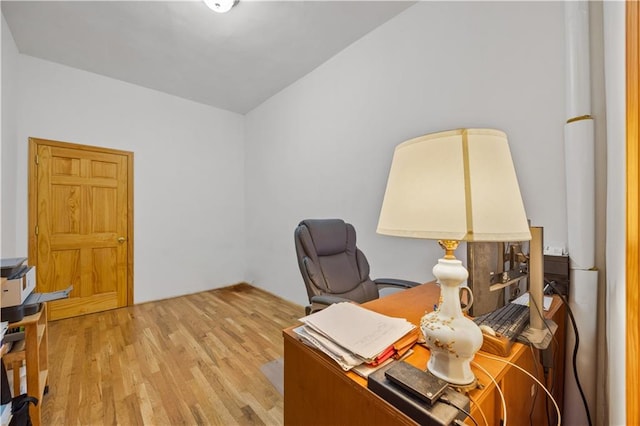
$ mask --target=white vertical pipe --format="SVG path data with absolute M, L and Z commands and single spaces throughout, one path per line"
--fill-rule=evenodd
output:
M 567 243 L 570 259 L 570 268 L 575 269 L 589 270 L 595 266 L 595 169 L 594 124 L 592 119 L 585 118 L 565 124 L 565 163 L 568 239 Z
M 571 286 L 575 283 L 580 287 L 580 291 L 573 291 L 573 287 L 569 296 L 569 302 L 577 324 L 579 335 L 579 350 L 576 357 L 576 367 L 581 386 L 590 411 L 591 420 L 595 426 L 596 415 L 595 411 L 596 403 L 596 356 L 597 338 L 596 334 L 597 322 L 597 312 L 595 302 L 597 295 L 598 271 L 573 269 L 570 274 Z M 575 339 L 573 331 L 570 326 L 567 331 L 566 359 L 565 364 L 565 389 L 563 425 L 588 426 L 587 417 L 582 398 L 579 392 L 573 370 L 573 354 Z
M 595 263 L 595 140 L 591 115 L 589 35 L 589 1 L 565 1 L 566 77 L 566 105 L 567 123 L 565 127 L 565 152 L 567 196 L 568 243 L 571 264 L 570 307 L 576 314 L 576 323 L 581 343 L 577 357 L 579 380 L 586 398 L 591 419 L 595 419 L 595 383 L 596 373 L 593 367 L 597 356 L 595 341 L 596 332 L 597 292 L 598 271 L 593 270 Z M 567 329 L 567 353 L 565 365 L 565 393 L 563 423 L 567 425 L 586 425 L 586 412 L 573 373 L 573 344 L 575 337 L 572 328 Z
M 565 41 L 566 63 L 566 111 L 567 119 L 589 115 L 591 109 L 590 82 L 589 23 L 588 1 L 566 1 L 565 6 Z

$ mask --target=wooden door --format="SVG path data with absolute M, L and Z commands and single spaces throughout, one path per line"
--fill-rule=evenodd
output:
M 49 320 L 54 320 L 126 306 L 132 303 L 132 153 L 45 140 L 30 138 L 29 209 L 30 234 L 29 245 L 29 263 L 36 266 L 36 291 L 42 293 L 57 291 L 73 285 L 69 298 L 48 303 Z
M 637 355 L 640 350 L 640 230 L 640 45 L 640 3 L 633 1 L 626 1 L 626 139 L 627 178 L 626 258 L 626 317 L 627 331 L 626 354 L 626 385 L 627 424 L 640 425 L 640 362 Z

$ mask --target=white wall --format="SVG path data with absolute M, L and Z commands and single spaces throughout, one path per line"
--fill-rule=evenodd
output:
M 3 16 L 2 21 L 2 160 L 1 256 L 26 255 L 26 149 L 29 136 L 124 149 L 135 152 L 135 277 L 136 303 L 211 288 L 246 279 L 274 293 L 302 304 L 307 303 L 294 255 L 293 230 L 299 220 L 309 217 L 342 217 L 356 225 L 360 245 L 372 264 L 372 276 L 395 276 L 424 281 L 432 278 L 431 267 L 442 253 L 434 242 L 380 236 L 374 233 L 393 148 L 402 141 L 429 132 L 458 127 L 497 127 L 508 133 L 527 211 L 534 225 L 544 226 L 546 243 L 564 246 L 566 238 L 563 132 L 564 119 L 564 8 L 562 2 L 420 2 L 362 39 L 250 113 L 244 117 L 99 76 L 19 55 Z M 623 417 L 624 373 L 611 367 L 609 420 L 616 425 Z M 609 269 L 607 295 L 609 306 L 617 306 L 625 293 L 613 284 L 624 281 Z M 609 336 L 609 367 L 619 362 L 611 356 L 624 340 L 624 333 Z M 597 145 L 598 176 L 606 174 L 604 142 Z M 598 268 L 604 268 L 604 225 L 599 225 Z M 609 315 L 609 322 L 619 325 L 625 319 Z M 594 107 L 597 130 L 603 114 Z M 600 202 L 605 179 L 598 179 Z M 465 259 L 465 246 L 458 249 L 458 257 Z
M 134 205 L 135 289 L 134 298 L 136 303 L 206 290 L 242 281 L 244 273 L 244 128 L 243 116 L 112 79 L 19 54 L 17 84 L 19 95 L 17 106 L 17 137 L 13 140 L 3 140 L 3 146 L 15 144 L 16 158 L 2 158 L 4 167 L 16 162 L 16 254 L 27 255 L 27 163 L 28 137 L 35 137 L 125 150 L 134 152 Z
M 2 69 L 1 74 L 1 93 L 2 111 L 1 144 L 0 148 L 1 158 L 1 198 L 0 216 L 1 220 L 0 231 L 0 255 L 4 258 L 14 257 L 18 255 L 16 251 L 16 212 L 15 208 L 16 190 L 16 147 L 15 142 L 17 130 L 15 105 L 17 101 L 16 86 L 18 59 L 18 52 L 14 41 L 4 17 L 2 15 L 1 26 L 2 47 L 1 52 Z
M 563 133 L 564 113 L 564 9 L 561 2 L 526 3 L 522 2 L 420 2 L 364 37 L 247 115 L 246 134 L 247 278 L 255 284 L 302 304 L 307 301 L 295 259 L 293 231 L 299 220 L 311 217 L 340 217 L 355 224 L 359 243 L 371 263 L 373 277 L 392 276 L 423 281 L 432 279 L 431 268 L 441 253 L 435 242 L 379 236 L 375 231 L 393 149 L 398 143 L 421 134 L 460 127 L 492 127 L 507 131 L 527 213 L 533 225 L 544 226 L 546 243 L 566 245 Z M 458 257 L 465 259 L 465 246 L 458 249 Z
M 527 212 L 534 225 L 544 226 L 546 242 L 564 246 L 566 239 L 563 142 L 564 104 L 564 45 L 563 8 L 560 2 L 523 3 L 420 2 L 357 42 L 247 115 L 244 123 L 243 117 L 121 82 L 18 54 L 20 75 L 15 136 L 7 148 L 16 154 L 1 161 L 15 175 L 15 255 L 26 255 L 26 139 L 31 136 L 131 150 L 135 152 L 135 254 L 136 302 L 196 291 L 246 279 L 266 289 L 298 303 L 306 303 L 293 249 L 293 229 L 299 220 L 309 217 L 342 217 L 356 225 L 360 245 L 371 261 L 373 277 L 393 276 L 424 281 L 432 278 L 431 269 L 441 253 L 435 242 L 380 236 L 374 233 L 393 148 L 402 141 L 429 132 L 459 127 L 496 127 L 508 132 Z M 465 246 L 458 249 L 458 257 L 465 259 Z M 242 244 L 245 231 L 247 248 Z

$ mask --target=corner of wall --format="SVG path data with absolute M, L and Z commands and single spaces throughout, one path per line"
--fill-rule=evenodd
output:
M 17 140 L 16 112 L 18 101 L 16 94 L 16 87 L 18 60 L 19 53 L 14 40 L 3 14 L 1 24 L 1 34 L 0 38 L 2 55 L 0 76 L 1 80 L 0 96 L 1 100 L 0 113 L 2 122 L 1 143 L 0 150 L 1 178 L 0 193 L 2 201 L 0 211 L 0 253 L 2 257 L 8 257 L 16 255 L 16 188 L 16 162 Z

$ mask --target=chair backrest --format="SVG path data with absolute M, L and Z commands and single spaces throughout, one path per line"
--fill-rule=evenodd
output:
M 299 267 L 304 280 L 309 298 L 319 295 L 328 295 L 339 296 L 360 303 L 379 298 L 378 288 L 369 276 L 369 265 L 364 255 L 356 246 L 356 233 L 354 227 L 340 219 L 308 219 L 301 221 L 294 233 L 297 258 Z

